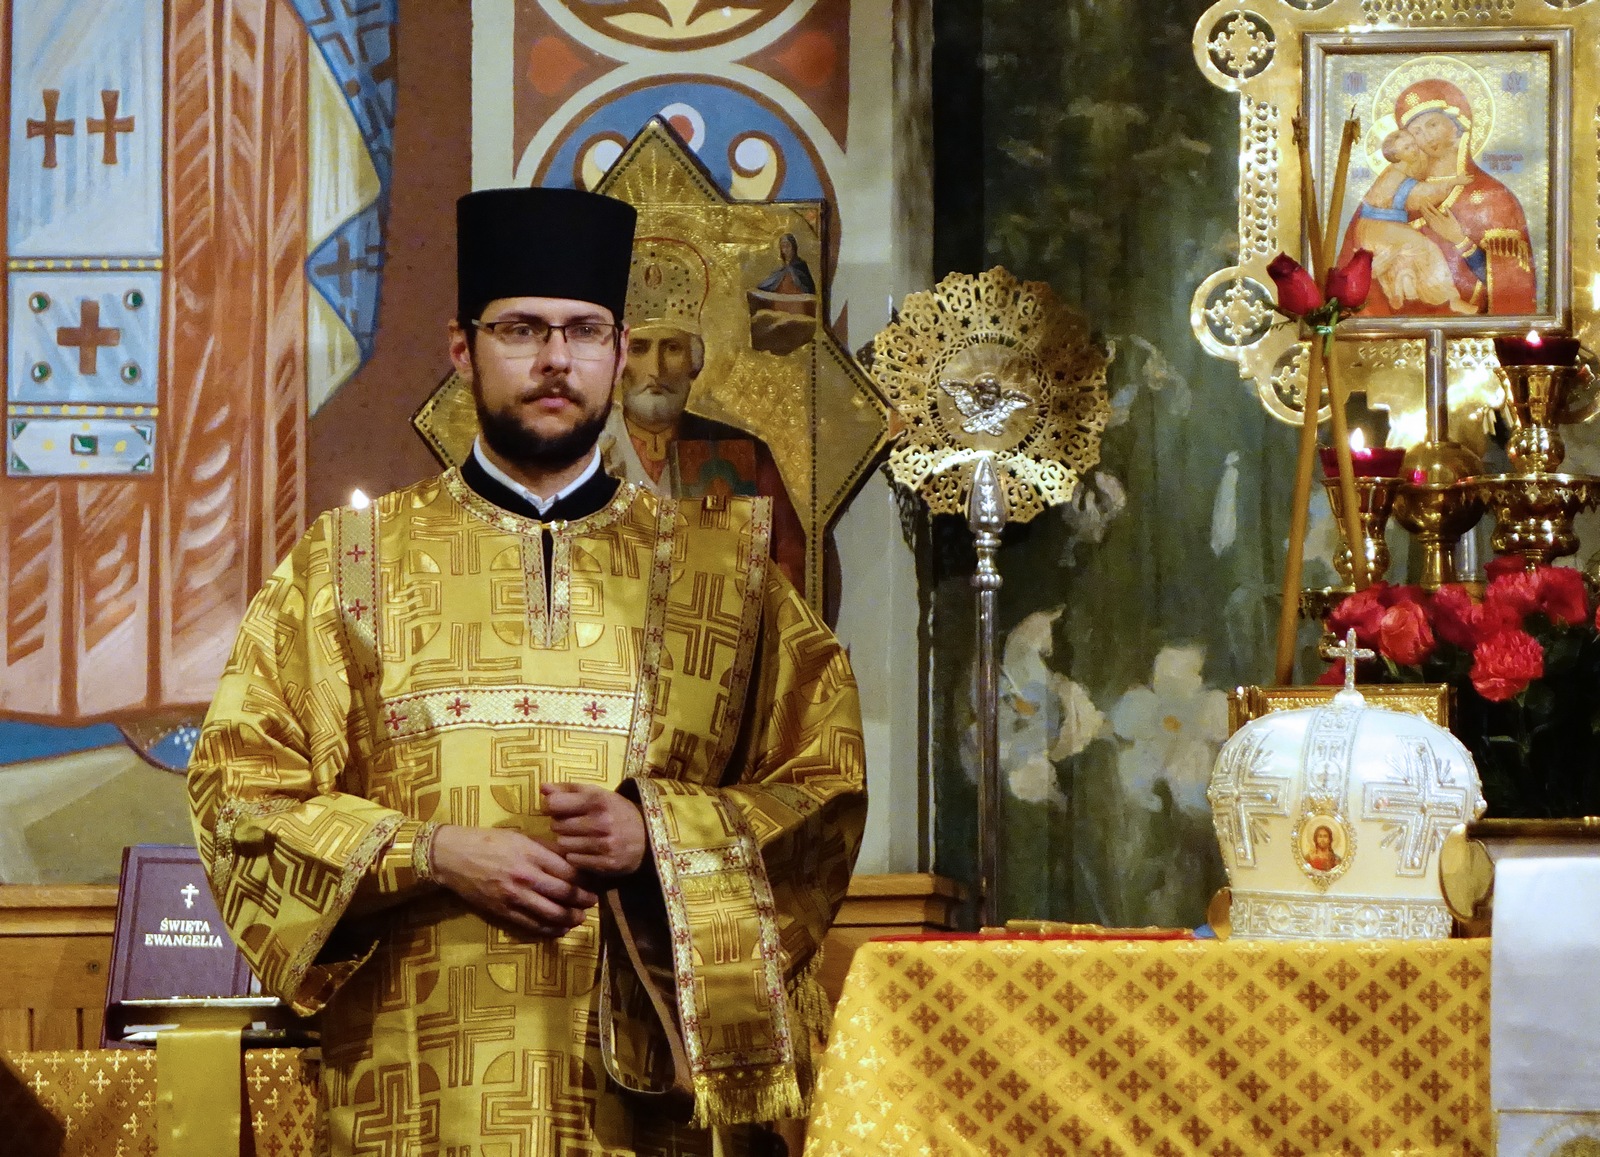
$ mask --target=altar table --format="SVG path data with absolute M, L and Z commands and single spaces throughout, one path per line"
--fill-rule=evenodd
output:
M 881 939 L 859 949 L 847 977 L 820 1070 L 805 1155 L 892 1155 L 1127 1154 L 1308 1157 L 1314 1154 L 1482 1155 L 1493 1151 L 1488 1082 L 1490 940 L 1415 942 L 1103 941 L 1041 937 L 969 937 Z
M 158 1149 L 155 1090 L 156 1060 L 155 1049 L 107 1049 L 0 1054 L 0 1154 L 15 1157 L 156 1157 Z M 308 1157 L 314 1150 L 318 1095 L 315 1053 L 299 1049 L 250 1049 L 244 1054 L 244 1123 L 252 1139 L 243 1139 L 242 1152 L 263 1156 Z

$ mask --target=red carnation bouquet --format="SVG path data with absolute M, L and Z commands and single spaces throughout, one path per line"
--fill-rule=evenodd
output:
M 1584 577 L 1575 569 L 1553 565 L 1526 571 L 1519 558 L 1494 560 L 1481 599 L 1463 584 L 1446 585 L 1430 595 L 1420 588 L 1377 583 L 1344 599 L 1328 617 L 1328 628 L 1341 637 L 1353 627 L 1360 644 L 1379 655 L 1358 672 L 1362 681 L 1448 683 L 1456 690 L 1455 732 L 1470 749 L 1482 779 L 1489 815 L 1507 817 L 1556 817 L 1600 814 L 1600 619 Z M 1341 659 L 1319 681 L 1343 683 L 1344 665 Z

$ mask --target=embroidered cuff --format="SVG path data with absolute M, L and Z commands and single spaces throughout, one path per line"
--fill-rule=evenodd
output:
M 430 882 L 434 880 L 433 855 L 433 846 L 435 837 L 440 826 L 439 822 L 429 821 L 422 825 L 413 844 L 412 851 L 413 869 L 419 881 Z
M 436 822 L 422 822 L 408 819 L 401 822 L 392 840 L 376 864 L 374 883 L 377 897 L 399 897 L 417 885 L 432 879 L 431 851 L 434 836 L 439 826 Z

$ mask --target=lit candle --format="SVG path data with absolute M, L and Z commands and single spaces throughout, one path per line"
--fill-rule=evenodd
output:
M 1542 335 L 1531 328 L 1526 335 L 1521 337 L 1508 336 L 1494 338 L 1497 357 L 1502 366 L 1515 366 L 1550 365 L 1571 366 L 1576 365 L 1579 353 L 1579 342 L 1578 338 L 1562 335 Z
M 1399 477 L 1405 452 L 1402 448 L 1366 447 L 1364 433 L 1359 427 L 1351 431 L 1349 440 L 1353 472 L 1356 477 Z M 1338 461 L 1335 448 L 1327 447 L 1319 450 L 1325 476 L 1332 479 L 1338 476 Z
M 357 510 L 365 509 L 370 506 L 371 500 L 359 487 L 352 491 L 349 502 L 350 507 Z

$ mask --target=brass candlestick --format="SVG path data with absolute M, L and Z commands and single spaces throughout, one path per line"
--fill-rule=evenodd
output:
M 1408 452 L 1402 471 L 1403 481 L 1392 512 L 1397 522 L 1412 534 L 1422 561 L 1420 584 L 1429 591 L 1457 580 L 1453 553 L 1459 540 L 1477 524 L 1484 511 L 1484 498 L 1460 480 L 1475 476 L 1482 468 L 1481 459 L 1470 450 L 1454 442 L 1423 442 Z
M 1555 559 L 1576 553 L 1580 544 L 1572 523 L 1578 513 L 1600 508 L 1600 478 L 1557 473 L 1538 473 L 1493 475 L 1471 480 L 1471 486 L 1495 515 L 1497 526 L 1491 538 L 1491 547 L 1497 555 L 1521 555 L 1531 566 L 1551 564 Z
M 1480 474 L 1484 465 L 1478 455 L 1466 447 L 1448 439 L 1448 408 L 1444 335 L 1437 329 L 1427 332 L 1426 395 L 1427 440 L 1409 450 L 1400 471 L 1404 481 L 1393 510 L 1394 517 L 1413 537 L 1422 559 L 1421 585 L 1429 591 L 1456 580 L 1454 550 L 1461 537 L 1473 528 L 1482 516 L 1483 500 L 1473 489 L 1461 485 L 1462 480 Z
M 1391 563 L 1391 555 L 1385 539 L 1385 528 L 1402 484 L 1399 477 L 1358 477 L 1354 481 L 1357 497 L 1361 538 L 1360 547 L 1367 577 L 1374 582 L 1384 577 Z M 1334 559 L 1334 566 L 1344 585 L 1354 587 L 1354 559 L 1352 547 L 1343 528 L 1347 526 L 1340 480 L 1335 477 L 1322 480 L 1336 521 L 1341 528 L 1342 547 Z
M 1553 365 L 1514 365 L 1498 367 L 1495 372 L 1505 389 L 1505 402 L 1501 412 L 1511 431 L 1505 449 L 1516 474 L 1556 472 L 1565 457 L 1565 447 L 1558 425 L 1566 419 L 1567 400 L 1571 391 L 1587 381 L 1588 372 L 1585 368 Z
M 1495 371 L 1507 393 L 1502 415 L 1511 431 L 1506 449 L 1514 471 L 1472 479 L 1470 486 L 1493 512 L 1497 523 L 1490 544 L 1497 555 L 1520 555 L 1531 565 L 1549 565 L 1554 559 L 1577 553 L 1579 543 L 1573 524 L 1577 513 L 1600 508 L 1600 478 L 1559 472 L 1566 451 L 1559 427 L 1567 422 L 1587 420 L 1593 414 L 1592 401 L 1578 409 L 1572 400 L 1593 376 L 1586 367 L 1570 365 L 1503 365 Z

